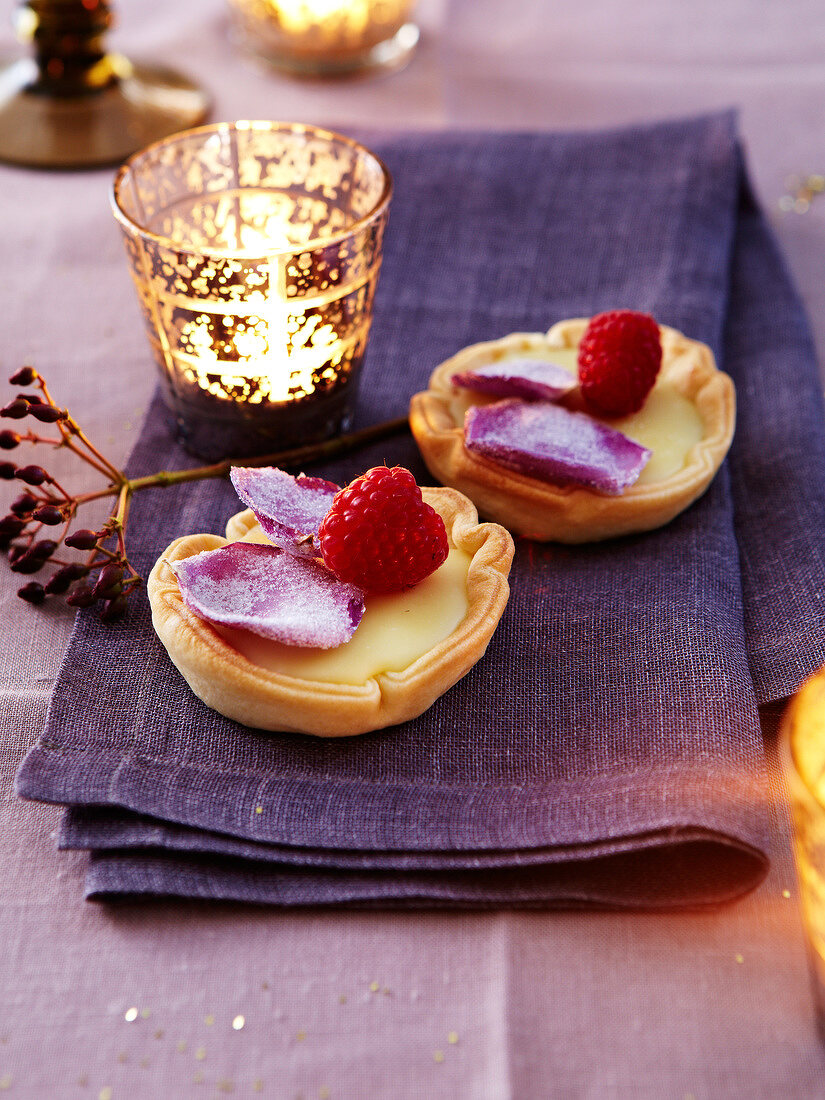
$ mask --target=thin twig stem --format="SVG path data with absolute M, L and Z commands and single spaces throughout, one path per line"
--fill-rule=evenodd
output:
M 130 479 L 129 483 L 133 491 L 154 487 L 163 487 L 197 480 L 226 477 L 233 466 L 257 466 L 274 465 L 284 468 L 297 466 L 347 453 L 357 448 L 400 433 L 408 428 L 407 418 L 398 418 L 328 440 L 322 442 L 258 457 L 230 459 L 206 466 L 185 469 L 177 471 L 161 471 L 145 477 Z
M 122 478 L 120 472 L 91 442 L 74 419 L 67 410 L 63 410 L 65 418 L 56 422 L 64 443 L 102 473 L 109 475 L 115 480 Z M 37 383 L 46 401 L 51 405 L 58 407 L 49 390 L 46 382 L 42 376 L 38 375 Z M 73 443 L 72 437 L 76 437 L 88 450 L 92 457 L 84 455 Z

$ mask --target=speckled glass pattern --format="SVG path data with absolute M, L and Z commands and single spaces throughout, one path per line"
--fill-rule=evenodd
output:
M 296 124 L 249 122 L 202 127 L 151 146 L 125 164 L 114 181 L 114 211 L 120 223 L 153 354 L 160 369 L 164 395 L 184 446 L 205 458 L 260 453 L 322 438 L 348 426 L 368 336 L 391 188 L 388 171 L 368 149 L 342 136 Z

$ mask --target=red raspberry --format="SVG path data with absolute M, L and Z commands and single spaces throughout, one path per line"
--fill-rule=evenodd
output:
M 415 585 L 436 570 L 446 559 L 449 549 L 444 523 L 440 515 L 425 502 L 412 474 L 403 468 L 374 467 L 337 494 L 319 529 L 319 540 L 322 557 L 327 567 L 339 580 L 355 584 L 369 592 L 378 593 L 394 592 Z
M 578 357 L 578 374 L 581 393 L 586 404 L 597 416 L 620 417 L 638 411 L 644 403 L 655 382 L 661 363 L 662 351 L 658 324 L 649 315 L 629 310 L 617 310 L 596 315 L 590 321 L 579 346 Z

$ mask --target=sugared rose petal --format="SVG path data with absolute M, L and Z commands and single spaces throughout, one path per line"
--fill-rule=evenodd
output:
M 303 557 L 315 557 L 318 553 L 315 540 L 320 524 L 330 507 L 339 487 L 331 482 L 320 478 L 303 476 L 294 477 L 276 467 L 247 468 L 237 467 L 231 470 L 231 480 L 240 498 L 255 514 L 267 537 L 276 545 L 291 554 Z
M 467 411 L 465 422 L 465 444 L 469 450 L 524 475 L 557 484 L 577 483 L 616 496 L 636 481 L 652 452 L 619 432 L 583 414 L 547 402 L 529 403 L 516 398 L 485 406 L 474 406 Z
M 244 629 L 289 645 L 329 649 L 341 645 L 351 638 L 364 612 L 363 592 L 353 585 L 340 582 L 322 566 L 262 544 L 237 542 L 176 562 L 172 565 L 185 603 L 198 616 L 215 624 Z
M 577 384 L 577 377 L 560 365 L 547 361 L 524 358 L 507 358 L 475 369 L 454 374 L 451 380 L 454 385 L 493 395 L 551 400 L 555 400 L 572 391 Z

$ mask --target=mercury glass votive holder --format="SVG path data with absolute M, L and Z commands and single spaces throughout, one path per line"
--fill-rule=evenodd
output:
M 419 38 L 419 30 L 411 19 L 415 0 L 228 0 L 236 35 L 244 46 L 277 67 L 297 75 L 312 76 L 336 76 L 381 69 L 402 67 L 412 55 Z
M 793 844 L 806 934 L 818 1027 L 821 1039 L 825 1042 L 825 668 L 804 683 L 785 713 L 780 734 L 780 754 L 789 792 L 793 823 Z
M 220 123 L 183 132 L 156 143 L 129 159 L 114 178 L 113 207 L 122 231 L 164 396 L 179 439 L 190 452 L 211 462 L 227 457 L 255 456 L 324 439 L 349 428 L 370 327 L 392 185 L 387 168 L 368 148 L 346 137 L 306 125 L 275 122 Z

